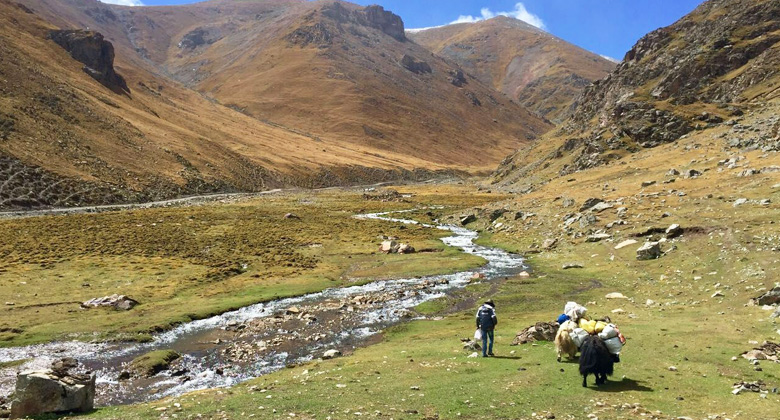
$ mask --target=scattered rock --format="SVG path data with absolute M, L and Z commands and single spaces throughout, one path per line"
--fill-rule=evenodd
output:
M 566 270 L 569 269 L 580 268 L 584 268 L 583 264 L 579 263 L 567 263 L 562 265 L 562 269 Z
M 607 239 L 611 238 L 611 235 L 603 233 L 599 234 L 596 234 L 590 235 L 586 238 L 586 242 L 591 242 L 591 243 L 595 242 L 599 242 L 605 239 Z
M 655 182 L 657 181 L 651 180 L 649 181 L 643 181 L 641 184 L 642 187 L 646 187 L 651 186 L 657 183 Z
M 542 244 L 542 249 L 547 250 L 549 250 L 555 247 L 558 241 L 556 238 L 546 238 Z
M 678 371 L 677 367 L 673 366 L 670 366 L 668 369 L 669 371 L 676 372 Z
M 725 297 L 725 295 L 721 292 L 723 291 L 717 291 L 711 295 L 711 298 L 721 297 Z
M 600 212 L 614 207 L 614 206 L 605 202 L 600 202 L 602 203 L 598 203 L 588 210 L 594 213 L 598 213 Z
M 622 242 L 615 246 L 614 249 L 621 249 L 628 246 L 638 243 L 638 241 L 631 239 L 630 239 Z
M 293 213 L 288 213 L 284 215 L 284 219 L 296 219 L 300 220 L 300 217 L 297 215 Z
M 637 260 L 648 260 L 655 259 L 659 258 L 662 254 L 661 248 L 659 242 L 647 242 L 643 245 L 636 251 L 637 255 Z
M 672 168 L 674 169 L 670 169 L 667 173 L 668 176 L 679 176 L 680 174 L 680 172 L 676 169 Z
M 690 169 L 685 171 L 685 178 L 696 178 L 702 175 L 702 172 L 699 171 L 694 169 Z
M 511 345 L 525 344 L 536 341 L 554 341 L 559 325 L 555 322 L 551 323 L 543 322 L 539 322 L 534 325 L 527 328 L 517 333 L 517 334 Z
M 81 306 L 85 308 L 110 307 L 114 308 L 116 310 L 129 310 L 139 304 L 139 302 L 127 296 L 115 294 L 114 295 L 97 298 L 92 299 L 82 303 Z
M 621 293 L 617 292 L 613 292 L 608 294 L 604 297 L 607 299 L 626 299 L 628 298 Z
M 600 203 L 604 202 L 604 200 L 599 198 L 588 198 L 579 209 L 580 212 L 583 212 L 594 207 L 596 205 Z
M 733 207 L 737 207 L 747 203 L 748 201 L 748 199 L 744 198 L 739 198 L 741 199 L 737 199 L 733 204 Z

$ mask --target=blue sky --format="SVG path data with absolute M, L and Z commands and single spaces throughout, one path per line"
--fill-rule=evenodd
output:
M 620 59 L 641 36 L 657 28 L 669 25 L 694 9 L 703 0 L 525 0 L 521 2 L 514 0 L 351 0 L 359 5 L 379 4 L 401 16 L 407 28 L 419 28 L 443 25 L 456 21 L 472 21 L 501 14 L 518 17 L 572 43 L 599 54 Z M 103 0 L 107 2 L 123 4 L 167 5 L 195 2 L 191 0 Z

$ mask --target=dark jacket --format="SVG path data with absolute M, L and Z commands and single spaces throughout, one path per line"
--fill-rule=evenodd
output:
M 477 328 L 485 331 L 489 331 L 494 329 L 498 322 L 495 310 L 494 308 L 488 305 L 482 305 L 477 312 L 476 317 L 476 324 Z

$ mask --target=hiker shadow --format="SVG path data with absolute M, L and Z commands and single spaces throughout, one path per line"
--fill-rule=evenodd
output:
M 638 381 L 628 378 L 624 378 L 620 381 L 614 381 L 610 380 L 604 385 L 598 387 L 598 390 L 604 392 L 619 392 L 628 391 L 649 392 L 653 392 L 654 390 L 648 386 L 642 385 L 642 381 Z
M 492 356 L 492 358 L 499 359 L 518 360 L 522 358 L 518 356 Z

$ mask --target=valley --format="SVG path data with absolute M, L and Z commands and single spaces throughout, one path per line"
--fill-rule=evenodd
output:
M 364 6 L 338 1 L 215 0 L 184 5 L 126 7 L 89 0 L 0 0 L 0 418 L 141 420 L 162 419 L 699 419 L 703 420 L 776 419 L 780 398 L 780 187 L 780 4 L 771 0 L 707 0 L 675 22 L 644 35 L 617 64 L 528 23 L 485 7 L 480 18 L 465 15 L 452 24 L 409 31 L 400 15 L 379 5 Z M 556 361 L 555 323 L 568 301 L 585 305 L 589 317 L 615 323 L 627 340 L 607 384 L 583 387 L 579 358 Z M 482 357 L 474 336 L 475 310 L 489 298 L 496 307 L 495 357 Z

